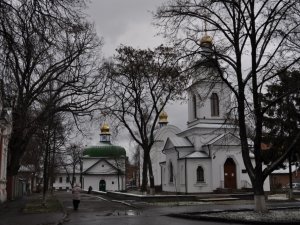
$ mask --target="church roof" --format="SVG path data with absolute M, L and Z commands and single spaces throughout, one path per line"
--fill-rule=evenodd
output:
M 186 138 L 177 136 L 173 136 L 168 138 L 172 143 L 175 147 L 191 147 L 193 146 L 191 142 Z
M 185 158 L 209 158 L 208 154 L 206 152 L 200 151 L 197 151 L 193 152 L 184 157 Z
M 222 134 L 214 138 L 207 143 L 207 145 L 210 145 L 214 143 L 218 140 L 225 136 L 225 132 L 224 134 Z
M 158 128 L 155 131 L 154 129 L 154 134 L 155 140 L 160 140 L 164 134 L 168 133 L 168 136 L 171 132 L 173 135 L 177 135 L 176 134 L 181 132 L 181 128 L 180 130 L 177 126 L 168 124 L 168 125 Z
M 209 141 L 206 145 L 227 145 L 225 146 L 232 145 L 240 145 L 240 138 L 233 134 L 229 132 L 227 133 L 225 133 L 221 134 L 214 138 Z
M 85 149 L 83 152 L 83 156 L 86 157 L 117 157 L 126 156 L 126 152 L 124 148 L 119 146 L 111 145 L 104 145 L 102 146 L 93 146 L 85 148 Z

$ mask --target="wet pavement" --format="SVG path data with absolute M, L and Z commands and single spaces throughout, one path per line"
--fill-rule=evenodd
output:
M 27 196 L 21 199 L 0 205 L 0 225 L 59 225 L 61 221 L 65 225 L 143 225 L 166 225 L 170 224 L 175 225 L 204 225 L 219 224 L 216 222 L 211 221 L 195 220 L 169 217 L 168 214 L 181 214 L 188 213 L 192 214 L 207 211 L 243 209 L 253 209 L 253 200 L 248 200 L 200 202 L 164 202 L 148 203 L 140 201 L 130 200 L 123 201 L 112 199 L 106 196 L 100 195 L 94 195 L 82 194 L 81 202 L 79 206 L 79 210 L 74 211 L 72 205 L 72 196 L 71 192 L 56 192 L 55 194 L 64 206 L 64 212 L 35 214 L 27 214 L 22 211 L 27 201 L 37 195 Z M 297 201 L 268 201 L 268 207 L 291 207 L 289 206 L 300 207 L 300 199 Z M 232 222 L 222 222 L 221 224 L 232 224 Z
M 183 224 L 187 225 L 202 224 L 217 224 L 214 222 L 198 221 L 173 218 L 165 216 L 170 213 L 178 213 L 212 209 L 213 211 L 216 207 L 214 204 L 202 203 L 192 206 L 168 206 L 152 205 L 147 203 L 131 201 L 121 202 L 123 201 L 117 201 L 101 196 L 82 194 L 81 202 L 78 211 L 74 211 L 72 207 L 71 197 L 71 193 L 57 193 L 58 197 L 63 203 L 67 210 L 68 216 L 64 224 L 67 225 L 104 225 L 108 224 L 121 225 L 165 225 L 169 224 L 176 225 Z M 219 208 L 222 209 L 228 208 L 228 205 L 220 205 Z M 235 205 L 230 208 L 241 208 L 241 206 L 235 206 Z M 243 207 L 249 208 L 249 204 Z M 133 206 L 129 206 L 130 203 Z

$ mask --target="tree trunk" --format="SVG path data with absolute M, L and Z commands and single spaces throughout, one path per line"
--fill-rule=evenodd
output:
M 150 186 L 150 195 L 154 195 L 155 193 L 155 186 L 153 173 L 151 159 L 149 156 L 148 165 L 149 174 Z
M 264 193 L 263 195 L 256 194 L 258 195 L 255 194 L 254 196 L 255 210 L 255 211 L 260 213 L 262 212 L 266 212 L 268 211 L 266 205 L 266 201 Z
M 120 173 L 118 168 L 118 181 L 117 179 L 118 183 L 118 191 L 120 191 L 120 182 L 119 181 Z
M 46 143 L 46 148 L 44 161 L 43 176 L 43 199 L 42 203 L 44 207 L 46 204 L 46 197 L 48 186 L 48 178 L 49 180 L 48 171 L 48 164 L 49 148 L 49 143 Z
M 261 173 L 257 172 L 257 177 L 255 177 L 255 179 L 253 183 L 254 195 L 254 210 L 257 212 L 267 212 L 268 210 L 266 204 L 266 200 L 263 186 L 264 182 L 264 181 L 262 178 L 262 171 Z
M 142 177 L 142 182 L 141 191 L 143 192 L 147 191 L 148 177 L 147 179 L 148 165 L 149 156 L 150 158 L 149 152 L 148 152 L 144 150 L 143 166 Z
M 18 171 L 20 167 L 20 160 L 23 155 L 25 149 L 29 141 L 28 139 L 26 140 L 24 140 L 22 132 L 14 131 L 13 133 L 12 131 L 11 137 L 9 141 L 9 145 L 8 158 L 7 172 L 9 176 L 14 176 L 18 174 Z

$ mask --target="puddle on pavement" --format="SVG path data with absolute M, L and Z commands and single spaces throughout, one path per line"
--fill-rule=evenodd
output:
M 140 211 L 134 210 L 127 210 L 126 212 L 125 210 L 125 215 L 131 216 L 135 216 L 140 215 Z
M 125 216 L 123 215 L 128 216 L 137 216 L 141 214 L 141 212 L 137 210 L 126 210 L 122 211 L 120 210 L 116 210 L 118 211 L 114 211 L 113 213 L 106 215 L 109 216 Z

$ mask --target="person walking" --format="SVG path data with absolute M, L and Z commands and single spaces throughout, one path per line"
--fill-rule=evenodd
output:
M 72 192 L 73 204 L 74 210 L 77 210 L 80 202 L 80 195 L 81 189 L 79 185 L 80 184 L 75 184 L 74 189 L 73 187 Z

